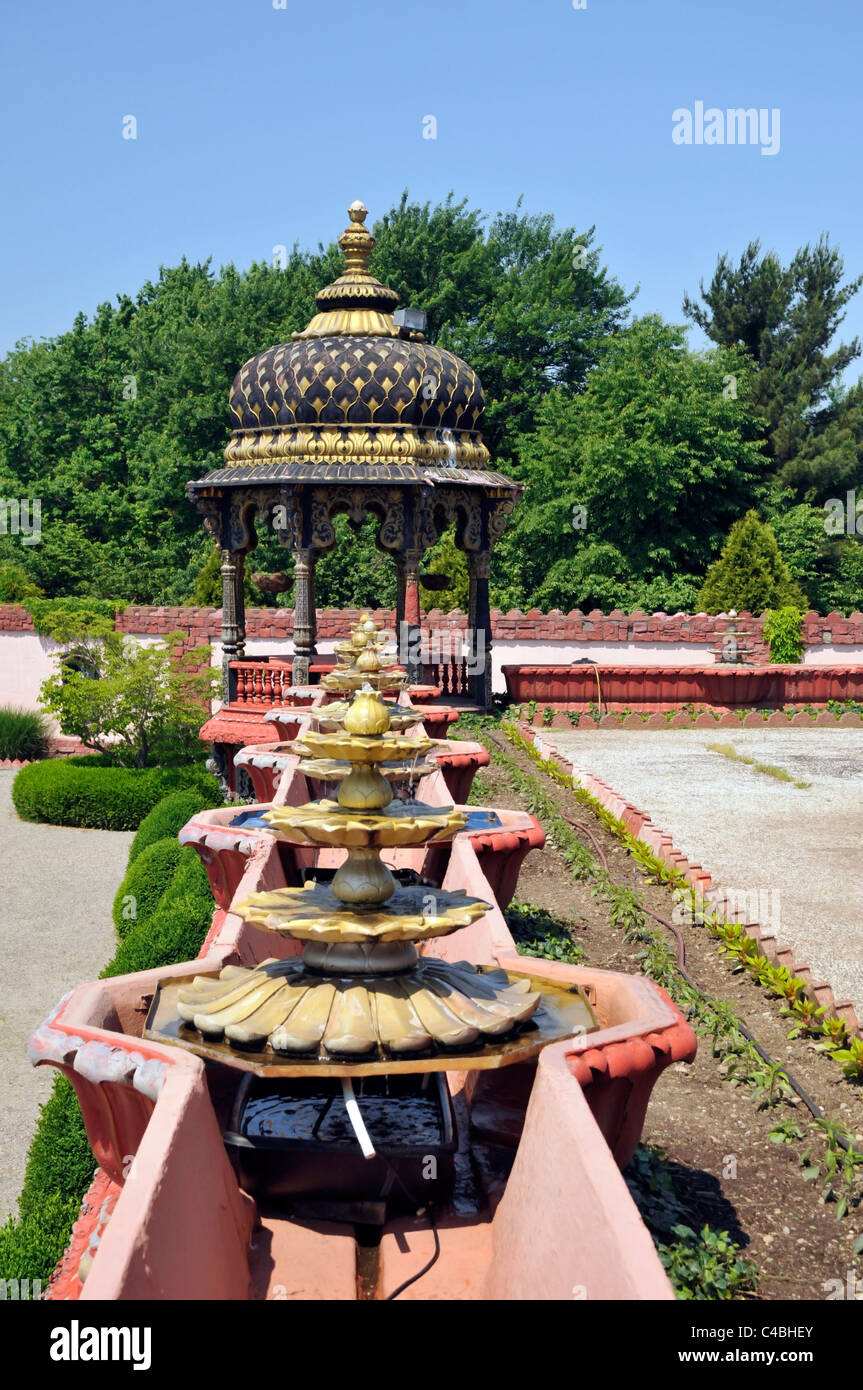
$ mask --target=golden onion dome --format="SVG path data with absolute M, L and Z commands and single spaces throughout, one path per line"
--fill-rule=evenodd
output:
M 315 296 L 318 311 L 304 331 L 248 360 L 236 375 L 229 404 L 233 433 L 224 455 L 228 464 L 271 464 L 277 461 L 331 464 L 429 464 L 482 468 L 490 457 L 481 435 L 485 404 L 481 382 L 471 367 L 454 354 L 425 342 L 422 335 L 397 324 L 393 316 L 399 296 L 369 273 L 368 262 L 376 240 L 364 225 L 367 209 L 357 201 L 349 209 L 350 224 L 338 240 L 347 264 L 343 273 Z

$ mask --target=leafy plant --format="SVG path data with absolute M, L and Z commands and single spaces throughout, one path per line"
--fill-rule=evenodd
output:
M 830 1049 L 830 1054 L 835 1061 L 839 1063 L 845 1075 L 856 1080 L 863 1079 L 863 1040 L 859 1036 L 848 1039 L 848 1046 L 843 1048 Z
M 49 740 L 48 727 L 45 718 L 40 713 L 18 708 L 5 707 L 0 709 L 0 759 L 30 761 L 47 757 Z
M 728 1300 L 756 1291 L 759 1277 L 758 1267 L 753 1262 L 740 1256 L 740 1247 L 726 1231 L 716 1231 L 705 1224 L 698 1233 L 689 1225 L 679 1224 L 671 1229 L 677 1240 L 675 1244 L 658 1244 L 658 1254 L 678 1297 L 683 1300 Z
M 810 1148 L 799 1158 L 805 1180 L 820 1180 L 825 1202 L 836 1202 L 836 1219 L 843 1219 L 852 1205 L 857 1206 L 861 1200 L 858 1184 L 863 1155 L 851 1145 L 851 1137 L 846 1127 L 841 1123 L 825 1117 L 815 1119 L 815 1126 L 823 1138 L 824 1152 L 816 1157 Z
M 797 607 L 786 605 L 774 610 L 770 610 L 765 614 L 763 632 L 768 645 L 770 662 L 780 664 L 795 664 L 800 662 L 804 648 L 802 633 L 803 614 Z
M 517 945 L 520 954 L 554 960 L 572 964 L 580 963 L 585 955 L 583 947 L 572 938 L 572 925 L 555 917 L 546 910 L 532 903 L 513 901 L 504 914 Z
M 705 1223 L 698 1233 L 687 1221 L 688 1213 L 672 1183 L 664 1153 L 659 1149 L 640 1143 L 624 1173 L 624 1179 L 654 1240 L 661 1261 L 680 1300 L 730 1299 L 756 1290 L 758 1281 L 758 1271 L 754 1263 L 740 1256 L 740 1246 L 724 1231 L 717 1231 Z
M 88 747 L 104 753 L 119 764 L 144 769 L 152 753 L 175 761 L 178 755 L 192 756 L 199 749 L 197 734 L 206 710 L 206 702 L 217 693 L 217 679 L 209 664 L 209 647 L 182 651 L 183 634 L 173 634 L 165 641 L 146 646 L 111 630 L 104 634 L 96 655 L 97 674 L 70 668 L 67 660 L 43 685 L 39 701 L 57 720 L 65 733 L 75 735 Z

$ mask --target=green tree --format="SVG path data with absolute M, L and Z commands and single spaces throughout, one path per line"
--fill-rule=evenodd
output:
M 451 583 L 446 590 L 421 590 L 423 605 L 427 610 L 438 608 L 445 612 L 458 608 L 465 613 L 469 612 L 470 594 L 470 582 L 466 553 L 455 544 L 454 528 L 450 527 L 442 533 L 437 543 L 425 556 L 422 572 L 427 575 L 445 575 Z
M 60 659 L 56 673 L 42 684 L 40 703 L 58 722 L 63 732 L 77 737 L 88 747 L 105 754 L 121 765 L 144 768 L 151 759 L 173 761 L 198 751 L 197 736 L 208 700 L 217 694 L 218 680 L 208 664 L 210 648 L 201 647 L 181 652 L 182 634 L 173 634 L 166 641 L 145 646 L 116 631 L 105 632 L 98 647 L 89 649 L 92 660 L 90 670 L 77 669 L 65 653 Z
M 29 599 L 40 597 L 42 592 L 31 580 L 23 566 L 10 560 L 4 562 L 0 561 L 0 603 L 7 604 L 17 604 Z
M 313 252 L 293 248 L 283 269 L 259 262 L 243 272 L 230 265 L 215 274 L 208 262 L 165 267 L 135 295 L 101 305 L 91 319 L 79 314 L 69 332 L 39 343 L 23 342 L 0 363 L 0 495 L 39 497 L 42 501 L 42 542 L 10 556 L 48 596 L 90 594 L 131 602 L 180 603 L 188 598 L 210 553 L 210 543 L 184 493 L 187 482 L 219 464 L 229 431 L 227 404 L 233 376 L 244 361 L 305 325 L 315 310 L 314 294 L 343 269 L 336 243 Z M 373 226 L 379 243 L 371 267 L 401 293 L 404 302 L 427 309 L 430 337 L 472 361 L 484 382 L 488 403 L 488 438 L 502 465 L 513 455 L 519 431 L 532 428 L 536 403 L 558 383 L 579 390 L 624 318 L 629 297 L 601 266 L 592 231 L 556 228 L 550 215 L 529 217 L 518 208 L 491 219 L 450 197 L 441 205 L 411 203 L 406 195 Z M 385 603 L 396 582 L 370 539 L 340 522 L 339 543 L 347 552 L 320 562 L 321 602 Z M 260 571 L 288 569 L 286 554 L 272 535 L 261 537 L 254 564 Z M 574 250 L 585 263 L 573 270 Z
M 628 294 L 602 265 L 592 226 L 580 234 L 572 227 L 557 228 L 551 214 L 526 215 L 519 208 L 493 217 L 484 236 L 482 212 L 450 197 L 436 207 L 409 202 L 406 191 L 398 204 L 373 227 L 378 243 L 371 266 L 375 274 L 399 292 L 402 303 L 424 308 L 429 316 L 429 338 L 467 360 L 482 379 L 487 401 L 486 441 L 500 465 L 515 457 L 516 438 L 534 427 L 538 403 L 556 385 L 580 391 L 612 336 L 623 326 L 634 292 Z
M 785 267 L 773 252 L 762 255 L 759 241 L 750 242 L 736 266 L 725 253 L 720 256 L 709 287 L 700 286 L 701 304 L 684 295 L 683 310 L 718 345 L 743 348 L 755 367 L 752 399 L 765 421 L 765 445 L 780 484 L 792 487 L 800 500 L 824 486 L 831 488 L 860 480 L 863 437 L 863 384 L 845 390 L 840 376 L 861 351 L 858 338 L 830 349 L 848 303 L 863 282 L 863 276 L 844 283 L 844 264 L 838 250 L 822 237 L 814 246 L 804 245 Z
M 772 528 L 759 520 L 756 510 L 751 510 L 734 524 L 718 559 L 709 569 L 697 600 L 699 610 L 714 614 L 733 609 L 758 615 L 769 609 L 788 607 L 807 608 L 807 600 L 793 579 L 779 549 Z
M 525 484 L 524 496 L 496 551 L 495 594 L 500 606 L 627 607 L 653 599 L 676 607 L 694 598 L 699 579 L 732 521 L 752 502 L 764 461 L 758 439 L 758 422 L 748 399 L 748 368 L 742 354 L 722 349 L 699 355 L 686 350 L 683 330 L 648 315 L 612 339 L 580 395 L 559 388 L 549 392 L 539 407 L 537 431 L 521 439 L 517 475 Z M 736 375 L 736 392 L 727 391 L 727 377 Z

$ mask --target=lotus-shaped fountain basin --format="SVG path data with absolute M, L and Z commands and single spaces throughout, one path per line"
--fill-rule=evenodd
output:
M 389 720 L 389 731 L 397 733 L 422 722 L 423 715 L 421 711 L 393 703 L 385 703 L 384 708 Z M 323 707 L 315 713 L 315 721 L 321 729 L 329 731 L 342 731 L 344 724 L 344 720 L 351 706 L 347 701 L 339 701 Z
M 442 741 L 433 740 L 422 735 L 410 738 L 397 734 L 370 737 L 345 733 L 318 733 L 310 731 L 305 733 L 293 743 L 292 750 L 304 757 L 326 757 L 349 763 L 363 764 L 391 762 L 424 757 L 430 750 L 448 746 Z
M 344 780 L 351 772 L 350 766 L 331 758 L 304 758 L 298 766 L 301 772 L 320 781 L 338 782 Z M 439 770 L 437 763 L 420 762 L 410 763 L 399 762 L 390 764 L 381 762 L 376 767 L 384 778 L 391 782 L 406 781 L 422 777 Z
M 449 838 L 467 826 L 467 815 L 453 807 L 436 807 L 419 802 L 392 802 L 380 811 L 364 812 L 343 809 L 335 800 L 323 799 L 300 807 L 275 807 L 264 813 L 263 818 L 278 837 L 290 843 L 351 849 L 360 848 L 388 848 L 436 842 Z
M 376 671 L 364 671 L 351 667 L 343 669 L 337 669 L 322 678 L 321 685 L 327 690 L 339 692 L 360 690 L 366 683 L 375 691 L 389 692 L 401 689 L 407 682 L 407 672 L 402 668 L 397 667 Z
M 346 1060 L 355 1076 L 411 1071 L 488 1069 L 529 1060 L 547 1044 L 597 1029 L 598 1021 L 582 990 L 525 974 L 424 958 L 408 976 L 354 979 L 322 977 L 306 970 L 300 958 L 264 962 L 254 970 L 227 965 L 218 976 L 179 977 L 159 982 L 143 1036 L 171 1042 L 210 1059 L 269 1076 L 307 1075 L 310 1064 L 319 1076 L 343 1074 Z
M 285 888 L 252 894 L 233 909 L 249 924 L 281 936 L 313 941 L 352 943 L 401 941 L 410 942 L 446 935 L 477 920 L 488 910 L 488 903 L 458 891 L 446 891 L 421 885 L 399 886 L 383 907 L 352 909 L 336 897 L 330 884 L 310 883 L 300 888 Z

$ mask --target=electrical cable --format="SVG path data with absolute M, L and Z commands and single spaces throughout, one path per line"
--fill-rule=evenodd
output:
M 409 1189 L 394 1166 L 386 1156 L 380 1153 L 378 1155 L 386 1165 L 393 1177 L 409 1200 L 417 1215 L 426 1214 L 433 1235 L 435 1248 L 431 1257 L 421 1269 L 401 1283 L 394 1291 L 387 1295 L 384 1301 L 393 1301 L 409 1287 L 423 1277 L 433 1267 L 440 1255 L 440 1238 L 430 1203 L 423 1207 L 415 1196 Z

